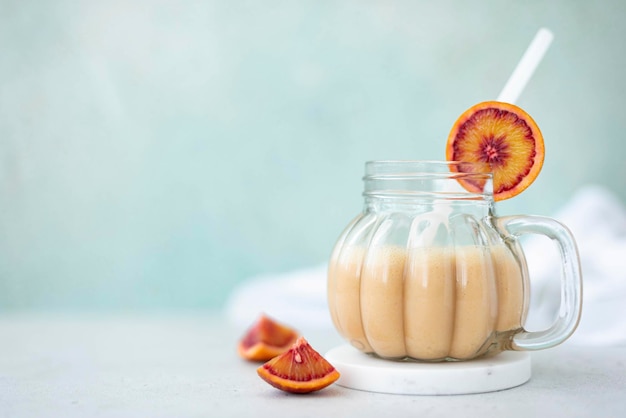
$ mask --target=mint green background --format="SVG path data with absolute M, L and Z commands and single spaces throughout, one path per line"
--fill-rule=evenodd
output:
M 280 272 L 325 262 L 338 233 L 361 208 L 361 175 L 366 159 L 442 159 L 448 131 L 459 113 L 475 103 L 496 97 L 536 31 L 544 25 L 556 34 L 552 46 L 518 103 L 536 119 L 546 138 L 546 161 L 540 177 L 525 193 L 498 206 L 500 214 L 529 213 L 552 215 L 579 186 L 592 182 L 604 184 L 626 199 L 624 112 L 626 108 L 626 2 L 620 1 L 269 1 L 14 1 L 0 0 L 0 309 L 169 309 L 220 308 L 232 288 L 251 275 Z

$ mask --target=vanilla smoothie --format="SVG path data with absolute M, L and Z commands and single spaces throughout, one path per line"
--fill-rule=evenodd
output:
M 524 313 L 523 280 L 519 265 L 510 250 L 502 244 L 497 246 L 435 247 L 408 249 L 401 247 L 372 247 L 367 252 L 362 248 L 346 247 L 332 257 L 329 272 L 329 302 L 332 319 L 340 333 L 356 347 L 365 352 L 374 352 L 382 357 L 391 358 L 409 357 L 422 360 L 461 359 L 473 358 L 486 352 L 497 336 L 520 328 Z
M 355 347 L 362 351 L 369 353 L 374 351 L 366 339 L 361 318 L 361 303 L 360 298 L 361 268 L 365 252 L 361 249 L 355 249 L 351 251 L 344 251 L 333 255 L 329 264 L 328 281 L 328 298 L 331 317 L 338 332 Z

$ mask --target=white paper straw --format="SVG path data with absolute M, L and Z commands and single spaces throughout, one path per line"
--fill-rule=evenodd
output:
M 527 49 L 499 95 L 497 101 L 506 102 L 514 104 L 517 100 L 548 49 L 554 37 L 551 31 L 545 28 L 541 28 L 537 33 Z

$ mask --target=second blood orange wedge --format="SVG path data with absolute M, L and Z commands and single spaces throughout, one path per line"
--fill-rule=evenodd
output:
M 244 336 L 239 342 L 237 348 L 239 355 L 243 358 L 252 361 L 266 361 L 284 352 L 295 342 L 298 337 L 298 333 L 288 325 L 281 324 L 266 315 L 262 314 L 253 326 L 250 327 Z
M 494 101 L 487 101 L 473 106 L 464 112 L 454 124 L 447 141 L 446 158 L 450 161 L 457 161 L 488 164 L 493 174 L 493 186 L 494 200 L 504 200 L 515 196 L 527 188 L 535 179 L 543 166 L 544 154 L 544 146 L 543 137 L 537 125 L 527 112 L 512 104 Z M 477 188 L 477 185 L 465 184 L 463 186 Z

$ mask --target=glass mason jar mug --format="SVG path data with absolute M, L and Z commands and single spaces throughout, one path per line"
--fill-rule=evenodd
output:
M 346 228 L 335 245 L 329 265 L 327 290 L 330 314 L 337 331 L 355 347 L 364 352 L 390 359 L 410 359 L 426 361 L 468 360 L 509 350 L 537 350 L 552 347 L 566 340 L 574 331 L 580 319 L 582 300 L 582 282 L 579 259 L 574 239 L 566 227 L 551 218 L 524 215 L 500 217 L 495 216 L 491 174 L 486 166 L 471 163 L 426 161 L 374 161 L 366 163 L 364 181 L 364 209 Z M 518 237 L 528 233 L 546 235 L 558 244 L 561 256 L 561 298 L 558 316 L 550 328 L 540 331 L 526 331 L 523 326 L 528 312 L 530 289 L 526 262 Z

